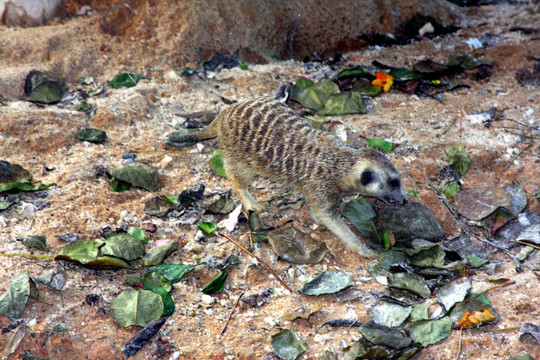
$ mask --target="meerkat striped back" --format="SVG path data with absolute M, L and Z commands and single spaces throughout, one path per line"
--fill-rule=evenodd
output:
M 218 120 L 218 136 L 223 150 L 226 154 L 225 158 L 234 164 L 245 164 L 251 171 L 274 178 L 287 185 L 291 185 L 308 177 L 313 176 L 324 167 L 326 162 L 321 156 L 325 149 L 339 142 L 336 138 L 315 129 L 305 120 L 279 101 L 268 99 L 259 99 L 236 104 L 223 111 Z

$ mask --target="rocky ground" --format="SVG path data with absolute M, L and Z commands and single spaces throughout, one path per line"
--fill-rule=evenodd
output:
M 295 328 L 309 349 L 300 359 L 318 358 L 326 349 L 335 351 L 361 337 L 355 328 L 319 328 L 328 319 L 347 318 L 366 322 L 384 287 L 370 277 L 366 260 L 350 252 L 328 231 L 317 232 L 307 207 L 293 208 L 280 212 L 274 205 L 263 217 L 267 225 L 278 226 L 291 219 L 297 227 L 325 241 L 332 253 L 314 267 L 294 266 L 277 258 L 266 243 L 255 252 L 283 277 L 287 271 L 294 289 L 301 288 L 304 278 L 326 269 L 340 269 L 352 275 L 364 295 L 353 301 L 339 302 L 335 295 L 297 297 L 284 290 L 267 271 L 224 239 L 213 235 L 196 242 L 198 229 L 195 224 L 186 224 L 182 217 L 163 220 L 149 217 L 142 212 L 145 201 L 155 194 L 137 188 L 119 194 L 109 191 L 106 177 L 96 175 L 97 166 L 112 168 L 123 164 L 122 153 L 136 153 L 138 159 L 159 168 L 161 194 L 175 194 L 204 182 L 207 189 L 201 207 L 210 204 L 218 194 L 230 190 L 230 182 L 213 174 L 208 165 L 212 142 L 188 148 L 165 147 L 166 136 L 186 122 L 179 112 L 218 111 L 226 107 L 220 97 L 237 100 L 273 95 L 280 85 L 307 74 L 316 77 L 360 64 L 369 65 L 373 59 L 395 66 L 409 66 L 426 57 L 443 63 L 451 54 L 470 54 L 495 64 L 490 79 L 466 81 L 469 87 L 446 92 L 439 98 L 413 96 L 394 90 L 368 101 L 368 114 L 324 118 L 338 125 L 332 129 L 346 129 L 350 143 L 364 145 L 364 137 L 380 137 L 401 145 L 389 155 L 402 174 L 405 188 L 419 190 L 417 198 L 435 214 L 449 239 L 460 234 L 460 226 L 437 197 L 424 175 L 432 179 L 447 162 L 442 146 L 463 144 L 473 161 L 463 186 L 505 186 L 521 180 L 529 199 L 528 209 L 540 213 L 540 200 L 532 195 L 540 189 L 540 154 L 538 141 L 540 122 L 539 88 L 523 87 L 516 79 L 517 70 L 535 68 L 530 56 L 540 56 L 540 34 L 510 30 L 515 26 L 539 28 L 540 18 L 537 4 L 502 4 L 468 9 L 457 34 L 388 48 L 371 47 L 345 55 L 343 61 L 332 68 L 327 65 L 306 66 L 303 62 L 270 60 L 268 64 L 223 70 L 211 78 L 181 76 L 167 67 L 154 67 L 141 59 L 139 68 L 124 67 L 94 75 L 100 83 L 123 71 L 140 71 L 145 77 L 135 88 L 112 90 L 88 100 L 96 110 L 93 116 L 60 106 L 39 106 L 13 98 L 0 106 L 0 159 L 20 164 L 31 172 L 36 180 L 57 185 L 43 193 L 23 195 L 23 200 L 34 205 L 19 214 L 13 209 L 0 212 L 0 254 L 25 254 L 30 251 L 14 238 L 29 234 L 46 234 L 50 255 L 55 255 L 66 243 L 55 236 L 76 233 L 83 239 L 102 239 L 103 229 L 130 226 L 150 228 L 153 223 L 157 230 L 149 235 L 152 241 L 163 239 L 178 240 L 186 244 L 166 261 L 191 264 L 236 254 L 244 261 L 232 270 L 223 295 L 203 301 L 201 288 L 219 272 L 202 265 L 175 286 L 172 295 L 177 308 L 158 335 L 133 358 L 228 359 L 261 359 L 272 351 L 271 336 L 283 328 Z M 120 327 L 108 310 L 112 299 L 126 287 L 123 283 L 126 276 L 143 270 L 94 270 L 48 259 L 0 256 L 0 289 L 7 288 L 12 280 L 27 269 L 32 277 L 55 270 L 64 272 L 68 282 L 60 293 L 40 286 L 41 300 L 26 309 L 24 317 L 28 321 L 23 340 L 8 359 L 20 359 L 25 351 L 47 358 L 98 359 L 122 359 L 121 346 L 140 329 Z M 511 278 L 516 284 L 489 293 L 489 299 L 501 317 L 498 323 L 487 328 L 453 331 L 449 338 L 425 349 L 414 359 L 449 359 L 458 357 L 464 359 L 503 359 L 527 353 L 540 358 L 538 343 L 520 341 L 518 329 L 525 322 L 540 324 L 538 250 L 524 261 L 524 272 L 516 273 L 514 263 L 498 251 L 489 258 L 501 263 L 491 275 L 480 269 L 472 281 L 475 292 L 494 286 L 485 280 L 490 277 Z M 257 294 L 271 288 L 276 289 L 268 304 L 256 309 L 242 304 L 234 314 L 224 335 L 220 334 L 240 294 Z M 263 202 L 277 196 L 297 200 L 298 196 L 262 179 L 255 183 L 254 197 Z M 85 27 L 89 19 L 75 19 L 63 24 L 33 29 L 0 29 L 0 37 L 8 37 L 13 33 L 54 32 L 61 41 L 62 27 Z M 101 146 L 77 140 L 76 133 L 85 126 L 106 130 L 109 140 Z M 469 114 L 496 107 L 501 115 L 489 127 Z M 299 302 L 308 309 L 322 308 L 307 320 L 287 321 L 283 315 L 299 310 Z M 490 44 L 473 50 L 466 40 L 489 34 L 497 35 Z M 246 223 L 241 223 L 231 235 L 245 244 L 249 238 Z M 196 221 L 221 221 L 219 216 L 198 215 Z M 0 335 L 0 348 L 4 348 L 10 333 Z M 87 302 L 88 295 L 100 295 L 97 304 Z M 52 331 L 56 324 L 64 324 L 68 331 Z M 0 316 L 0 327 L 5 327 L 11 320 Z M 12 67 L 18 74 L 32 69 L 28 65 L 23 69 Z M 92 40 L 98 43 L 104 39 L 95 33 Z M 73 82 L 66 84 L 72 89 L 82 86 Z

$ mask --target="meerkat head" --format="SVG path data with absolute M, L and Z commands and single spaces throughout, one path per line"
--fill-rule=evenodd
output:
M 402 188 L 400 175 L 388 158 L 379 152 L 373 149 L 364 149 L 354 167 L 352 173 L 347 180 L 351 189 L 352 190 L 368 196 L 377 198 L 388 204 L 395 205 L 404 205 L 407 201 L 407 196 Z

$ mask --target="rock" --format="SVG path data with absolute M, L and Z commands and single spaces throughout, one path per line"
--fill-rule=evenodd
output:
M 10 26 L 30 27 L 35 26 L 39 26 L 47 23 L 56 18 L 60 18 L 65 16 L 64 5 L 65 7 L 65 0 L 0 0 L 0 18 L 5 25 Z
M 394 234 L 396 241 L 408 244 L 416 238 L 422 238 L 429 241 L 441 241 L 445 235 L 441 226 L 433 215 L 426 207 L 419 203 L 415 202 L 409 202 L 403 206 L 388 207 L 379 213 L 376 218 L 376 225 L 379 231 L 390 230 Z

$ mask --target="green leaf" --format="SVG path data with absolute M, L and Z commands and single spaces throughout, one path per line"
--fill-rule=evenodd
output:
M 457 66 L 463 69 L 467 70 L 471 70 L 479 66 L 484 65 L 491 66 L 494 64 L 487 62 L 483 62 L 474 57 L 470 55 L 451 55 L 447 63 L 448 66 Z
M 144 290 L 149 290 L 155 292 L 156 289 L 163 289 L 167 292 L 171 291 L 172 286 L 168 279 L 163 275 L 157 272 L 151 271 L 144 274 L 141 279 Z
M 162 217 L 166 216 L 171 209 L 175 208 L 174 204 L 167 198 L 170 196 L 176 196 L 177 200 L 179 195 L 164 195 L 162 196 L 154 196 L 149 199 L 145 202 L 144 209 L 145 214 L 156 217 Z M 185 213 L 185 207 L 179 210 L 181 214 Z
M 55 186 L 55 184 L 44 184 L 40 182 L 38 183 L 31 183 L 33 184 L 27 183 L 16 182 L 12 183 L 6 183 L 0 184 L 0 193 L 14 190 L 19 191 L 23 191 L 28 192 L 33 191 L 44 190 L 49 188 L 53 186 Z
M 423 79 L 424 75 L 420 73 L 404 68 L 394 68 L 390 70 L 388 74 L 392 76 L 395 80 L 397 82 L 414 80 L 418 80 Z
M 477 268 L 482 266 L 488 262 L 488 260 L 481 258 L 475 255 L 470 255 L 466 257 L 469 265 L 474 268 Z
M 117 193 L 121 193 L 129 189 L 130 188 L 130 184 L 128 183 L 115 178 L 112 178 L 109 182 L 109 189 L 113 192 Z
M 85 264 L 85 266 L 90 266 L 104 268 L 108 269 L 111 268 L 111 269 L 118 268 L 131 268 L 130 264 L 123 260 L 115 257 L 109 256 L 102 256 Z
M 89 103 L 85 101 L 81 102 L 76 108 L 77 111 L 83 112 L 87 114 L 90 114 L 93 108 L 92 104 Z
M 0 186 L 4 183 L 28 183 L 32 181 L 32 177 L 29 171 L 24 168 L 18 164 L 13 164 L 9 162 L 4 160 L 0 160 Z
M 217 230 L 218 229 L 217 225 L 211 222 L 202 222 L 198 224 L 198 228 L 206 234 L 211 234 Z
M 419 343 L 425 347 L 429 345 L 434 344 L 448 337 L 451 334 L 452 320 L 447 316 L 439 320 L 421 320 L 416 322 L 412 324 L 409 330 L 409 334 L 414 341 Z
M 372 204 L 364 198 L 351 200 L 343 205 L 343 214 L 363 236 L 369 239 L 378 241 L 379 236 L 378 235 L 373 220 L 376 216 L 376 214 Z
M 228 179 L 228 177 L 225 171 L 224 166 L 225 164 L 223 158 L 223 152 L 220 150 L 213 150 L 212 155 L 209 162 L 210 167 L 217 176 L 220 176 L 226 179 Z
M 424 268 L 437 267 L 442 267 L 444 264 L 444 260 L 447 253 L 438 245 L 435 245 L 427 247 L 420 247 L 404 250 L 408 256 L 408 260 L 410 264 L 420 267 Z
M 19 237 L 15 240 L 22 242 L 23 244 L 29 248 L 34 248 L 39 250 L 48 251 L 46 243 L 46 237 L 43 235 L 29 235 L 27 236 Z
M 163 314 L 164 306 L 163 301 L 161 296 L 150 291 L 146 290 L 126 290 L 111 301 L 111 309 L 114 317 L 121 326 L 125 327 L 135 325 L 144 327 L 145 326 L 152 321 L 158 319 Z
M 157 272 L 161 274 L 173 284 L 181 280 L 184 276 L 186 274 L 192 271 L 193 267 L 185 264 L 179 263 L 169 263 L 165 264 L 162 264 L 155 267 L 150 268 L 147 270 Z
M 381 241 L 384 248 L 385 249 L 389 249 L 391 246 L 390 234 L 388 231 L 384 230 L 382 233 Z
M 223 195 L 217 200 L 209 206 L 208 205 L 207 212 L 208 212 L 212 214 L 227 214 L 234 210 L 235 206 L 235 204 L 230 194 L 225 194 L 227 195 Z
M 80 240 L 68 244 L 61 249 L 59 253 L 55 258 L 55 260 L 64 260 L 79 263 L 84 265 L 96 259 L 100 246 L 102 246 L 102 243 L 95 241 L 84 241 Z
M 109 237 L 101 248 L 101 255 L 107 255 L 126 260 L 131 261 L 142 257 L 145 253 L 145 248 L 140 240 L 126 233 L 118 233 Z
M 444 147 L 444 151 L 447 157 L 449 165 L 453 168 L 459 173 L 463 176 L 466 174 L 470 166 L 471 161 L 466 151 L 463 146 L 464 145 L 459 144 L 458 146 L 454 146 L 448 145 Z
M 274 349 L 274 353 L 281 359 L 286 360 L 294 360 L 307 351 L 307 349 L 302 340 L 295 330 L 290 329 L 285 329 L 276 334 L 272 335 L 272 340 L 271 342 Z
M 317 115 L 334 115 L 357 114 L 363 114 L 367 112 L 366 107 L 362 99 L 362 96 L 358 92 L 348 91 L 343 93 L 335 94 L 331 94 L 326 101 L 323 107 L 317 111 Z
M 422 276 L 416 274 L 404 273 L 395 273 L 388 276 L 388 287 L 406 290 L 424 298 L 430 297 L 431 293 L 428 287 L 425 280 Z
M 386 140 L 370 137 L 368 137 L 367 142 L 367 146 L 370 147 L 377 148 L 377 147 L 383 150 L 383 152 L 388 153 L 392 150 L 393 145 L 391 142 L 385 141 Z
M 63 84 L 53 80 L 48 80 L 43 82 L 33 89 L 29 95 L 26 98 L 27 101 L 45 104 L 53 104 L 59 102 L 68 90 L 68 88 Z
M 418 189 L 415 188 L 407 190 L 407 194 L 408 193 L 412 195 L 413 195 L 416 199 L 419 193 L 420 193 Z
M 380 94 L 382 90 L 382 86 L 366 84 L 354 88 L 350 91 L 353 92 L 357 93 L 360 95 L 374 97 Z
M 136 187 L 140 187 L 150 191 L 157 191 L 158 173 L 156 169 L 150 165 L 140 162 L 132 162 L 110 171 L 110 175 L 115 178 L 128 183 Z
M 339 94 L 339 87 L 331 79 L 326 79 L 316 84 L 307 78 L 301 77 L 297 81 L 291 88 L 290 95 L 291 99 L 300 103 L 305 107 L 310 108 L 315 110 L 319 110 L 323 108 L 329 97 L 333 94 Z
M 127 232 L 130 235 L 136 238 L 141 241 L 142 244 L 148 244 L 148 240 L 143 230 L 139 228 L 135 227 L 130 227 Z
M 165 258 L 177 250 L 181 247 L 180 243 L 176 241 L 172 241 L 168 243 L 157 247 L 145 255 L 141 264 L 146 267 L 151 266 L 155 266 L 161 264 Z
M 447 199 L 452 199 L 460 188 L 460 186 L 455 182 L 450 182 L 444 186 L 442 190 L 444 195 Z
M 108 84 L 112 87 L 116 89 L 123 87 L 130 88 L 128 87 L 133 87 L 137 84 L 140 79 L 144 79 L 145 78 L 141 75 L 136 73 L 122 73 L 120 74 L 115 76 L 112 80 L 108 81 Z
M 244 70 L 248 70 L 248 66 L 244 63 L 240 63 L 239 66 L 240 69 L 246 71 Z
M 173 314 L 175 310 L 175 304 L 173 299 L 169 292 L 165 291 L 166 290 L 162 288 L 158 288 L 154 290 L 151 291 L 161 296 L 163 303 L 164 307 L 163 311 L 162 316 L 169 316 Z
M 77 133 L 77 138 L 82 141 L 85 141 L 93 143 L 101 144 L 105 142 L 107 138 L 107 134 L 103 131 L 98 129 L 92 128 L 84 128 Z
M 225 284 L 225 282 L 228 276 L 228 272 L 224 271 L 223 270 L 220 274 L 213 279 L 203 288 L 202 292 L 205 294 L 217 294 L 222 292 L 224 288 Z
M 12 281 L 5 293 L 0 296 L 0 315 L 13 319 L 20 318 L 24 312 L 26 305 L 39 300 L 39 294 L 38 289 L 35 283 L 29 275 L 28 271 L 24 271 L 21 275 Z
M 305 284 L 299 292 L 305 295 L 311 295 L 315 296 L 327 294 L 332 294 L 343 290 L 349 287 L 354 285 L 354 281 L 350 275 L 342 272 L 334 271 L 325 271 L 317 276 L 311 281 Z
M 341 80 L 349 78 L 365 78 L 371 81 L 371 80 L 375 79 L 375 76 L 371 73 L 365 71 L 361 66 L 356 66 L 358 67 L 342 70 L 338 75 L 336 79 Z

